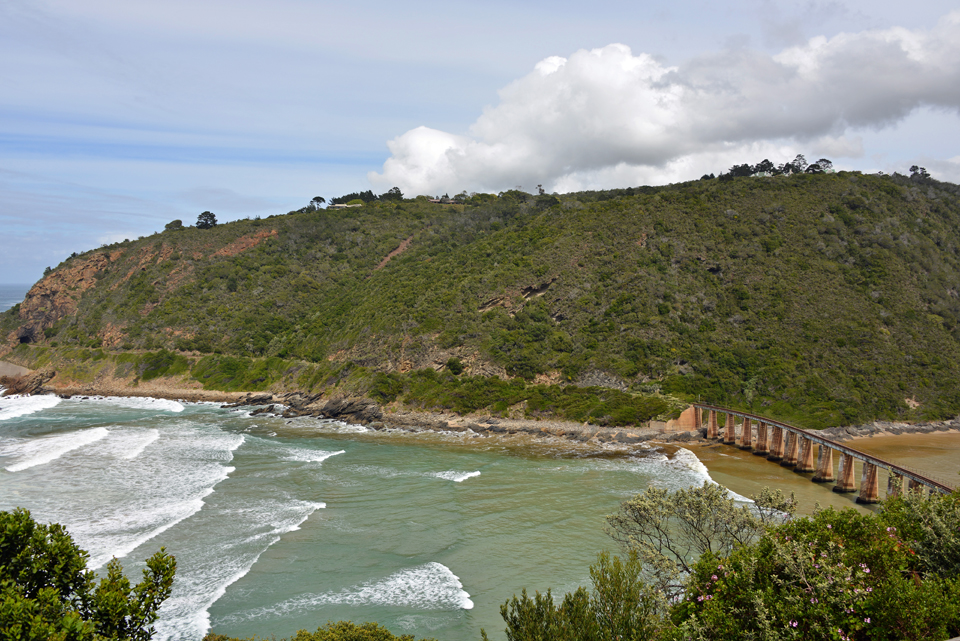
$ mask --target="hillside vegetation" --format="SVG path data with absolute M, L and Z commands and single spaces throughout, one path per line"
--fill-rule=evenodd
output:
M 875 176 L 841 173 L 711 179 L 660 187 L 535 196 L 518 191 L 469 197 L 463 204 L 438 205 L 423 198 L 372 202 L 351 209 L 306 211 L 218 225 L 210 229 L 182 228 L 100 248 L 72 257 L 43 277 L 21 305 L 0 316 L 0 328 L 19 362 L 37 362 L 36 344 L 57 350 L 167 350 L 207 385 L 223 388 L 245 381 L 263 385 L 292 374 L 312 367 L 317 379 L 303 383 L 331 385 L 365 371 L 368 388 L 396 398 L 417 386 L 412 370 L 439 369 L 448 381 L 519 378 L 518 385 L 602 385 L 633 393 L 663 393 L 749 409 L 816 428 L 877 418 L 937 418 L 960 413 L 960 189 L 924 176 Z M 247 375 L 272 363 L 279 369 L 272 374 Z

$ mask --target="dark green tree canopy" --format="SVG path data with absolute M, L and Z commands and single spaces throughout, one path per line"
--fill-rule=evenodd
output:
M 203 211 L 198 217 L 196 227 L 200 229 L 209 229 L 214 227 L 217 223 L 216 215 L 209 211 Z

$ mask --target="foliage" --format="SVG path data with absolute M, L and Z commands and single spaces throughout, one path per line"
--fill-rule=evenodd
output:
M 45 525 L 36 523 L 27 511 L 19 508 L 11 512 L 0 512 L 0 621 L 4 622 L 0 638 L 30 640 L 90 640 L 102 638 L 137 641 L 150 639 L 158 608 L 170 593 L 176 566 L 175 559 L 161 550 L 149 559 L 141 582 L 132 588 L 116 558 L 108 563 L 106 576 L 96 583 L 94 573 L 86 569 L 88 554 L 77 546 L 64 528 L 58 524 Z
M 158 352 L 148 352 L 140 354 L 122 354 L 117 357 L 118 363 L 131 363 L 135 369 L 136 376 L 145 381 L 164 376 L 174 376 L 186 373 L 190 368 L 190 362 L 184 356 L 161 348 Z
M 677 627 L 676 638 L 717 639 L 913 639 L 948 638 L 960 631 L 960 581 L 930 574 L 921 581 L 911 541 L 903 539 L 895 526 L 888 526 L 882 516 L 862 515 L 853 510 L 835 511 L 831 509 L 817 512 L 813 517 L 788 523 L 767 532 L 756 545 L 738 548 L 727 558 L 706 554 L 697 562 L 682 601 L 670 612 Z
M 751 518 L 746 508 L 736 508 L 721 487 L 714 492 L 691 489 L 674 493 L 649 490 L 626 504 L 613 535 L 631 548 L 629 582 L 616 581 L 611 574 L 591 572 L 595 585 L 631 585 L 633 589 L 618 593 L 661 595 L 654 618 L 645 618 L 651 611 L 643 604 L 635 614 L 653 625 L 636 638 L 625 632 L 621 638 L 724 640 L 832 639 L 841 641 L 946 639 L 960 634 L 960 585 L 955 556 L 960 494 L 927 496 L 911 493 L 883 503 L 880 513 L 862 514 L 854 510 L 816 510 L 811 517 L 784 520 L 785 512 L 767 513 L 765 518 Z M 551 594 L 515 597 L 501 608 L 509 639 L 594 639 L 594 628 L 581 623 L 592 620 L 583 587 L 556 606 Z M 644 554 L 656 564 L 658 555 L 689 571 L 678 590 L 663 592 L 641 580 L 652 573 Z M 757 504 L 789 511 L 793 502 L 765 489 Z M 642 508 L 643 518 L 634 520 L 624 516 L 631 503 Z M 720 525 L 709 513 L 712 509 L 728 515 Z M 657 518 L 670 522 L 653 531 Z M 604 638 L 618 638 L 606 630 Z M 709 545 L 703 538 L 716 537 Z
M 330 202 L 333 204 L 346 204 L 358 200 L 362 202 L 372 202 L 377 200 L 377 196 L 370 190 L 362 192 L 358 192 L 347 194 L 343 196 L 333 198 Z
M 385 628 L 373 622 L 368 622 L 360 625 L 347 621 L 329 622 L 312 634 L 306 630 L 301 630 L 288 641 L 414 641 L 414 635 L 407 635 L 395 636 Z M 228 637 L 224 635 L 209 633 L 204 637 L 203 641 L 244 641 L 240 639 Z M 255 641 L 254 637 L 245 641 Z M 434 641 L 429 638 L 422 641 Z
M 674 599 L 683 593 L 685 581 L 693 571 L 693 565 L 702 555 L 727 556 L 737 549 L 753 542 L 773 523 L 781 521 L 794 513 L 796 506 L 794 498 L 787 499 L 779 492 L 764 491 L 754 499 L 754 505 L 739 505 L 722 486 L 704 481 L 704 485 L 671 492 L 661 488 L 651 487 L 622 504 L 616 514 L 607 517 L 607 533 L 629 551 L 636 553 L 654 587 L 669 598 Z
M 197 229 L 210 229 L 217 225 L 216 215 L 209 211 L 203 211 L 198 217 L 196 225 Z
M 175 219 L 165 225 L 165 231 L 177 231 L 183 229 L 183 224 L 181 219 Z
M 452 410 L 461 414 L 487 409 L 495 413 L 505 413 L 510 407 L 525 403 L 525 414 L 530 417 L 555 416 L 579 422 L 589 422 L 598 425 L 638 425 L 672 410 L 671 404 L 662 398 L 633 394 L 598 387 L 552 386 L 528 384 L 521 379 L 503 380 L 498 378 L 447 374 L 440 374 L 432 370 L 418 370 L 398 379 L 403 382 L 402 398 L 406 404 L 429 409 Z
M 550 590 L 543 596 L 538 591 L 532 599 L 523 591 L 519 599 L 515 596 L 501 607 L 501 614 L 507 624 L 505 632 L 508 641 L 605 641 L 611 639 L 637 641 L 653 638 L 659 626 L 664 604 L 661 596 L 643 582 L 641 576 L 641 564 L 634 552 L 625 559 L 601 553 L 590 571 L 593 589 L 590 593 L 583 587 L 565 595 L 560 605 L 556 605 Z M 482 630 L 482 638 L 486 641 L 488 636 Z
M 371 194 L 363 207 L 341 210 L 307 208 L 294 213 L 151 236 L 71 256 L 53 274 L 94 270 L 96 286 L 75 292 L 77 312 L 43 325 L 62 346 L 125 345 L 136 351 L 176 350 L 247 359 L 281 358 L 329 370 L 349 364 L 389 373 L 407 362 L 415 369 L 457 358 L 469 365 L 460 376 L 494 372 L 531 381 L 544 378 L 585 386 L 601 378 L 622 391 L 666 393 L 775 416 L 811 428 L 882 419 L 942 419 L 960 412 L 960 311 L 954 290 L 960 274 L 960 188 L 933 178 L 792 172 L 658 186 L 536 196 L 517 190 L 467 196 L 443 208 L 421 199 L 383 200 Z M 0 314 L 0 330 L 6 337 L 40 313 L 26 304 L 18 312 Z M 403 243 L 404 251 L 382 262 Z
M 881 508 L 881 514 L 885 522 L 896 528 L 901 538 L 911 541 L 911 547 L 915 553 L 922 572 L 952 579 L 960 579 L 960 493 L 955 492 L 948 495 L 937 493 L 926 497 L 916 492 L 905 492 L 895 498 L 884 501 Z

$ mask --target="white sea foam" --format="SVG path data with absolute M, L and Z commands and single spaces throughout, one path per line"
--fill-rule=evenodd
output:
M 203 498 L 212 493 L 214 489 L 210 488 L 203 491 L 202 496 L 174 505 L 165 506 L 156 510 L 142 512 L 136 515 L 129 515 L 100 522 L 100 526 L 122 532 L 120 536 L 109 537 L 113 543 L 109 552 L 90 557 L 89 567 L 95 570 L 107 563 L 113 557 L 124 558 L 138 547 L 169 529 L 202 509 L 204 503 Z M 156 522 L 161 524 L 136 536 L 131 537 L 122 535 L 139 526 Z M 225 468 L 224 478 L 235 468 Z
M 695 486 L 701 486 L 705 482 L 713 484 L 717 484 L 710 474 L 708 469 L 692 451 L 680 447 L 670 458 L 661 451 L 652 451 L 641 457 L 635 459 L 627 466 L 638 473 L 651 478 L 650 485 L 674 491 Z M 734 500 L 750 503 L 750 500 L 728 489 L 728 496 Z
M 97 427 L 78 431 L 67 434 L 50 435 L 29 440 L 18 440 L 3 449 L 2 454 L 11 454 L 18 457 L 19 461 L 6 467 L 7 471 L 17 472 L 48 463 L 55 460 L 72 451 L 104 438 L 109 434 L 108 429 L 101 427 Z
M 325 503 L 298 501 L 253 505 L 219 514 L 211 526 L 219 530 L 240 526 L 249 528 L 239 537 L 235 536 L 223 541 L 223 549 L 212 552 L 204 546 L 204 559 L 194 559 L 186 572 L 179 573 L 173 593 L 160 610 L 160 619 L 155 623 L 156 638 L 161 640 L 200 639 L 210 628 L 209 608 L 226 593 L 228 587 L 246 575 L 264 552 L 285 534 L 297 530 L 316 510 L 325 508 Z
M 244 436 L 220 432 L 199 435 L 193 430 L 171 426 L 161 437 L 150 441 L 154 430 L 122 430 L 119 439 L 109 438 L 93 447 L 90 454 L 102 467 L 96 478 L 97 489 L 91 488 L 92 496 L 77 496 L 73 513 L 62 518 L 78 541 L 91 555 L 91 568 L 99 567 L 113 557 L 123 558 L 143 544 L 200 511 L 216 485 L 228 478 L 235 468 L 226 464 L 244 441 Z M 141 455 L 133 462 L 132 450 L 141 449 Z M 110 495 L 112 500 L 100 502 L 101 494 Z
M 90 401 L 128 408 L 170 412 L 178 413 L 184 410 L 184 405 L 179 402 L 171 400 L 148 397 L 129 397 L 95 396 L 85 400 L 90 403 Z
M 109 437 L 98 443 L 96 447 L 105 456 L 117 459 L 131 460 L 143 454 L 147 447 L 156 442 L 160 437 L 159 430 L 151 428 L 137 428 L 133 429 L 125 428 L 111 429 Z
M 438 472 L 431 474 L 431 476 L 460 483 L 470 478 L 482 475 L 480 471 L 467 472 L 451 471 L 446 471 L 442 472 Z
M 15 395 L 13 396 L 0 397 L 0 421 L 27 415 L 51 408 L 59 404 L 62 400 L 58 397 L 53 395 Z
M 304 595 L 270 606 L 244 611 L 218 619 L 217 624 L 233 624 L 266 616 L 281 617 L 309 611 L 323 605 L 336 605 L 357 606 L 365 605 L 405 607 L 427 610 L 468 610 L 474 608 L 474 604 L 458 577 L 446 566 L 436 561 L 402 570 L 379 581 L 366 583 L 340 591 Z
M 313 450 L 302 448 L 291 448 L 283 458 L 288 461 L 309 462 L 322 462 L 331 457 L 345 453 L 345 450 L 333 451 L 327 451 Z

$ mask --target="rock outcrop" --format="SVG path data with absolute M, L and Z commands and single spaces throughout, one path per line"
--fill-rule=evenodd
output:
M 111 264 L 122 252 L 108 254 L 104 252 L 96 252 L 85 258 L 77 258 L 68 266 L 62 267 L 44 277 L 29 290 L 19 309 L 20 326 L 7 336 L 7 342 L 11 347 L 19 343 L 38 343 L 44 340 L 44 330 L 54 325 L 60 320 L 75 313 L 83 293 L 97 283 L 97 273 Z
M 350 424 L 359 424 L 375 430 L 396 429 L 407 431 L 435 431 L 472 433 L 476 435 L 526 435 L 538 437 L 554 437 L 583 442 L 615 443 L 623 445 L 638 444 L 654 440 L 661 442 L 686 442 L 705 437 L 706 429 L 681 431 L 676 428 L 665 430 L 660 426 L 636 427 L 603 427 L 566 421 L 543 421 L 527 419 L 504 419 L 492 417 L 481 418 L 423 412 L 401 411 L 386 414 L 381 406 L 371 399 L 363 397 L 344 397 L 325 399 L 319 394 L 313 395 L 293 392 L 286 394 L 275 395 L 268 393 L 248 394 L 234 402 L 221 407 L 228 408 L 258 406 L 251 414 L 275 414 L 285 418 L 308 417 L 334 419 Z
M 0 384 L 5 390 L 1 395 L 30 394 L 36 394 L 44 391 L 43 386 L 56 375 L 56 371 L 49 369 L 33 371 L 24 375 L 16 377 L 0 377 Z

